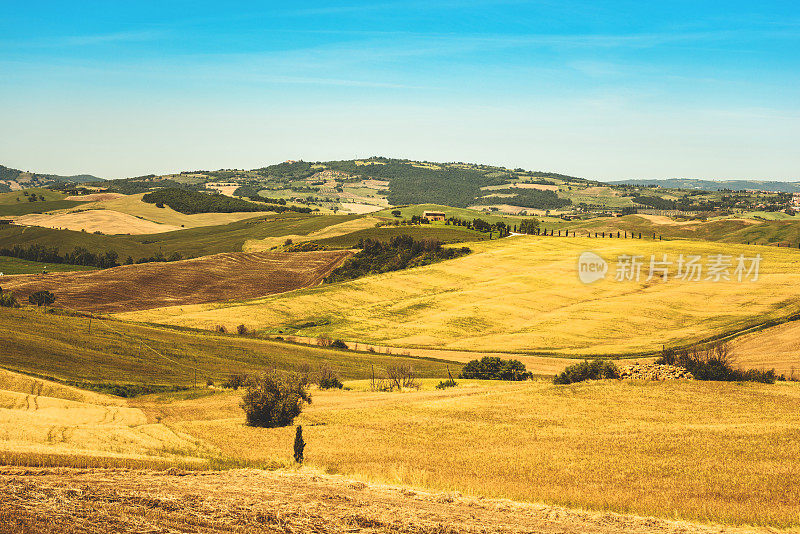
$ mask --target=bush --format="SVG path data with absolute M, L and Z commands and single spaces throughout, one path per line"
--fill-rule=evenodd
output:
M 445 381 L 441 381 L 434 387 L 437 389 L 444 389 L 457 386 L 457 382 L 456 382 L 451 378 L 447 378 L 449 379 Z
M 242 387 L 246 384 L 248 378 L 246 374 L 242 373 L 237 373 L 229 376 L 227 380 L 223 382 L 222 387 L 229 389 L 237 390 Z
M 336 339 L 336 340 L 332 342 L 330 346 L 334 348 L 345 349 L 349 348 L 348 347 L 345 342 L 340 339 Z
M 45 290 L 40 290 L 30 295 L 28 299 L 30 303 L 39 306 L 52 304 L 56 299 L 53 293 Z
M 241 324 L 237 326 L 237 334 L 242 335 L 248 335 L 249 331 L 247 327 L 243 324 Z
M 318 384 L 320 389 L 342 389 L 343 385 L 336 372 L 331 369 L 328 365 L 324 365 L 320 370 Z
M 290 425 L 301 412 L 304 404 L 312 401 L 306 390 L 301 377 L 296 374 L 282 374 L 272 371 L 248 380 L 245 393 L 241 405 L 246 415 L 246 421 L 249 426 L 264 427 L 278 427 Z
M 691 372 L 695 379 L 713 381 L 748 381 L 772 384 L 776 379 L 775 370 L 761 371 L 753 369 L 745 370 L 734 368 L 734 362 L 727 343 L 720 342 L 703 347 L 697 346 L 679 351 L 665 349 L 656 363 L 661 364 L 680 366 Z
M 587 361 L 567 367 L 565 370 L 554 378 L 554 384 L 566 384 L 590 380 L 619 378 L 619 372 L 615 364 L 611 361 L 600 359 L 596 359 L 591 362 Z
M 3 292 L 2 288 L 0 288 L 0 307 L 4 307 L 19 308 L 20 306 L 15 296 L 10 292 Z
M 390 389 L 402 390 L 404 388 L 419 388 L 413 368 L 407 364 L 397 364 L 399 365 L 389 366 L 386 370 L 389 382 Z
M 507 360 L 496 357 L 492 357 L 486 356 L 479 360 L 473 360 L 465 365 L 460 374 L 459 378 L 466 379 L 473 379 L 496 380 L 518 381 L 525 380 L 531 377 L 531 373 L 527 372 L 525 366 L 520 361 L 512 359 Z

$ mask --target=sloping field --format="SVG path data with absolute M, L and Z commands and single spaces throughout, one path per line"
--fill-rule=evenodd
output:
M 135 259 L 152 256 L 160 251 L 167 257 L 176 251 L 184 256 L 201 256 L 223 252 L 239 252 L 247 240 L 289 236 L 294 235 L 303 235 L 323 229 L 329 226 L 356 219 L 353 215 L 313 215 L 292 213 L 261 215 L 249 219 L 216 226 L 203 226 L 156 234 L 140 235 L 99 235 L 90 233 L 35 227 L 22 227 L 11 225 L 0 226 L 0 248 L 18 245 L 25 247 L 35 244 L 59 248 L 62 252 L 70 251 L 77 245 L 96 252 L 116 251 L 122 259 L 131 256 Z
M 48 214 L 29 214 L 14 218 L 15 224 L 27 226 L 36 226 L 77 231 L 98 232 L 105 234 L 152 234 L 180 230 L 179 226 L 161 224 L 116 211 L 108 210 L 83 210 L 71 212 Z
M 775 369 L 778 374 L 783 374 L 787 377 L 793 377 L 800 380 L 800 322 L 793 321 L 742 336 L 731 343 L 731 350 L 735 363 L 745 368 L 768 369 Z
M 31 378 L 0 369 L 0 433 L 4 437 L 0 442 L 0 464 L 25 458 L 33 460 L 37 457 L 61 457 L 63 462 L 87 457 L 125 459 L 143 462 L 149 459 L 161 462 L 170 457 L 183 463 L 201 461 L 191 454 L 211 450 L 190 436 L 176 432 L 163 424 L 150 422 L 142 410 L 128 406 L 124 400 L 79 390 L 44 380 Z M 183 451 L 179 458 L 171 451 Z
M 53 272 L 70 271 L 80 271 L 95 270 L 95 267 L 38 262 L 23 260 L 18 258 L 5 256 L 0 256 L 0 272 L 4 275 L 41 273 L 43 271 Z M 4 279 L 0 277 L 0 288 Z
M 313 401 L 295 423 L 303 425 L 306 464 L 321 470 L 369 481 L 570 507 L 724 523 L 788 527 L 800 526 L 800 477 L 796 476 L 800 451 L 799 411 L 800 387 L 792 382 L 772 385 L 679 381 L 655 382 L 607 380 L 558 387 L 547 380 L 512 384 L 487 381 L 459 381 L 457 388 L 433 390 L 434 381 L 427 380 L 420 391 L 385 393 L 368 391 L 368 381 L 348 382 L 351 391 L 312 391 Z M 244 426 L 236 395 L 230 394 L 163 405 L 163 422 L 219 448 L 221 455 L 251 462 L 290 460 L 295 428 L 257 429 Z
M 734 529 L 704 526 L 681 521 L 602 513 L 590 513 L 551 506 L 525 504 L 502 500 L 488 500 L 448 493 L 433 493 L 304 472 L 242 470 L 214 473 L 206 473 L 111 470 L 70 470 L 3 468 L 0 473 L 0 532 L 46 532 L 54 534 L 73 533 L 77 523 L 83 533 L 132 532 L 158 532 L 167 531 L 203 533 L 264 532 L 318 533 L 381 533 L 454 534 L 484 532 L 559 534 L 670 534 L 715 534 L 764 532 L 759 529 Z M 92 488 L 85 492 L 74 488 Z
M 164 306 L 203 303 L 249 298 L 283 292 L 317 284 L 347 257 L 347 252 L 323 252 L 277 253 L 228 253 L 177 262 L 131 265 L 90 272 L 75 272 L 44 275 L 23 275 L 4 277 L 4 286 L 25 298 L 37 290 L 49 290 L 57 295 L 56 305 L 77 310 L 97 312 L 116 312 L 147 309 Z
M 177 227 L 194 228 L 198 227 L 220 225 L 266 215 L 264 212 L 209 213 L 194 214 L 188 215 L 178 212 L 167 206 L 159 208 L 154 204 L 143 202 L 144 193 L 131 195 L 125 195 L 117 198 L 105 199 L 83 205 L 80 209 L 99 209 L 119 212 L 142 218 L 157 223 Z
M 48 313 L 29 307 L 18 309 L 0 308 L 0 367 L 31 374 L 79 383 L 146 384 L 190 386 L 212 379 L 217 385 L 235 373 L 254 373 L 269 368 L 298 371 L 307 366 L 315 370 L 327 364 L 345 379 L 368 378 L 372 372 L 381 373 L 389 365 L 410 364 L 421 377 L 447 377 L 446 367 L 456 374 L 462 365 L 444 360 L 422 359 L 365 352 L 361 353 L 258 339 L 252 337 L 131 324 L 112 320 Z M 235 332 L 236 323 L 227 326 Z
M 177 307 L 122 314 L 123 318 L 205 328 L 238 320 L 252 328 L 274 332 L 285 327 L 298 335 L 315 336 L 325 332 L 345 340 L 383 345 L 478 351 L 519 352 L 564 356 L 617 355 L 658 351 L 665 345 L 676 345 L 742 330 L 771 319 L 792 315 L 800 309 L 800 251 L 793 249 L 687 241 L 520 237 L 468 244 L 475 252 L 457 260 L 239 303 Z M 664 253 L 675 263 L 680 255 L 700 255 L 704 265 L 716 254 L 751 257 L 762 255 L 758 281 L 716 281 L 704 279 L 694 282 L 675 279 L 676 265 L 672 265 L 672 279 L 646 281 L 651 254 L 661 259 Z M 579 254 L 592 249 L 610 262 L 608 278 L 586 286 L 576 276 Z M 640 255 L 646 263 L 639 281 L 614 281 L 619 255 Z
M 361 217 L 348 220 L 327 226 L 302 235 L 296 234 L 292 234 L 270 237 L 263 239 L 245 241 L 242 249 L 247 252 L 254 252 L 263 251 L 285 243 L 287 239 L 291 239 L 295 243 L 336 237 L 346 235 L 361 230 L 373 228 L 381 220 L 373 217 Z
M 712 220 L 707 222 L 697 221 L 676 221 L 668 217 L 655 217 L 647 215 L 629 215 L 625 217 L 596 219 L 569 223 L 543 224 L 548 228 L 567 228 L 578 231 L 578 235 L 587 231 L 594 232 L 627 231 L 651 236 L 655 233 L 666 238 L 718 241 L 727 243 L 774 244 L 788 245 L 797 248 L 800 241 L 800 220 L 790 220 L 757 221 L 743 218 L 732 218 Z

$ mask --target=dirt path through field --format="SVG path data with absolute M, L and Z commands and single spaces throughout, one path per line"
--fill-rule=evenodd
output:
M 684 522 L 609 513 L 576 511 L 559 507 L 466 497 L 456 494 L 430 493 L 401 487 L 373 484 L 308 473 L 243 470 L 220 472 L 159 472 L 155 471 L 10 468 L 0 468 L 0 532 L 61 533 L 166 532 L 381 533 L 449 534 L 472 533 L 581 533 L 596 534 L 653 533 L 700 533 L 757 532 L 750 530 L 706 526 Z
M 345 342 L 349 349 L 402 356 L 409 356 L 417 358 L 432 358 L 463 363 L 488 356 L 506 359 L 512 358 L 520 361 L 525 364 L 527 370 L 539 375 L 556 375 L 568 366 L 585 360 L 580 359 L 538 356 L 507 352 L 481 352 L 417 348 L 392 347 L 360 342 Z M 318 344 L 317 338 L 298 336 L 270 336 L 274 337 L 281 337 L 288 341 L 312 345 Z M 621 359 L 620 363 L 628 364 L 636 362 L 643 363 L 652 363 L 656 358 Z

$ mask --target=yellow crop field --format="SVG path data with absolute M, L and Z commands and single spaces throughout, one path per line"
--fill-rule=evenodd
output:
M 248 301 L 167 308 L 120 314 L 124 319 L 206 328 L 219 324 L 246 324 L 249 328 L 274 333 L 314 336 L 324 333 L 345 340 L 397 347 L 417 347 L 475 351 L 521 352 L 563 356 L 620 355 L 657 351 L 664 345 L 675 345 L 738 331 L 798 312 L 800 305 L 800 251 L 793 249 L 678 240 L 667 241 L 519 236 L 506 239 L 467 244 L 475 252 L 465 257 L 413 269 L 370 276 L 365 278 Z M 664 253 L 673 264 L 682 256 L 699 256 L 706 268 L 698 282 L 674 278 L 676 264 L 666 282 L 660 274 L 647 281 L 651 256 L 662 262 Z M 587 285 L 577 277 L 577 260 L 584 251 L 593 251 L 609 262 L 607 278 Z M 624 255 L 636 255 L 643 264 L 640 280 L 614 280 Z M 717 281 L 705 279 L 715 255 L 723 255 L 734 262 L 728 273 L 733 279 Z M 760 256 L 759 275 L 738 281 L 734 270 L 739 254 L 748 259 Z
M 348 382 L 353 391 L 313 391 L 313 401 L 296 422 L 304 427 L 306 463 L 313 468 L 370 481 L 395 483 L 437 490 L 593 509 L 735 524 L 745 523 L 783 527 L 800 525 L 800 478 L 796 476 L 800 439 L 799 385 L 792 383 L 765 385 L 681 381 L 663 382 L 603 381 L 561 387 L 542 380 L 515 384 L 460 381 L 458 388 L 436 391 L 428 380 L 421 392 L 381 393 L 367 391 L 365 382 Z M 146 410 L 160 410 L 165 422 L 218 448 L 224 456 L 244 462 L 290 461 L 295 428 L 262 429 L 246 427 L 237 404 L 240 395 L 232 393 L 151 407 Z
M 72 466 L 97 465 L 110 459 L 111 465 L 129 460 L 132 465 L 145 466 L 173 461 L 182 464 L 206 464 L 213 450 L 190 436 L 177 432 L 166 425 L 149 419 L 141 409 L 129 406 L 125 400 L 89 392 L 43 380 L 36 379 L 0 369 L 0 464 L 21 463 L 28 465 L 52 464 Z
M 141 200 L 144 194 L 128 195 L 118 198 L 82 204 L 78 210 L 109 210 L 123 213 L 158 223 L 178 227 L 192 228 L 206 226 L 220 225 L 265 215 L 263 212 L 209 213 L 203 213 L 187 215 L 178 212 L 167 206 L 159 208 L 154 204 L 146 203 Z
M 375 217 L 367 216 L 346 221 L 328 226 L 305 235 L 301 235 L 295 234 L 270 237 L 263 239 L 254 239 L 245 241 L 243 247 L 243 251 L 248 252 L 259 252 L 269 250 L 277 246 L 282 245 L 289 239 L 294 243 L 298 243 L 308 241 L 341 236 L 363 229 L 374 228 L 381 219 Z
M 787 377 L 800 378 L 800 322 L 793 321 L 746 335 L 736 339 L 730 345 L 731 351 L 735 364 L 745 368 L 754 368 L 775 369 L 777 374 L 783 374 Z

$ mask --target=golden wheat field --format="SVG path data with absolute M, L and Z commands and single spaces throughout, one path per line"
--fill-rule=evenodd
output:
M 245 324 L 250 328 L 276 334 L 314 336 L 325 333 L 344 340 L 394 346 L 480 351 L 524 352 L 565 356 L 610 355 L 656 351 L 664 345 L 680 344 L 747 329 L 770 319 L 789 316 L 800 309 L 800 250 L 692 241 L 662 241 L 623 239 L 555 238 L 520 236 L 496 241 L 469 244 L 473 254 L 442 263 L 248 301 L 157 309 L 119 315 L 126 319 L 205 328 L 218 324 Z M 731 281 L 702 280 L 698 281 L 647 279 L 651 254 L 661 261 L 664 254 L 675 263 L 680 255 L 697 255 L 707 264 L 714 255 L 761 257 L 758 281 L 738 281 L 730 268 Z M 577 278 L 577 260 L 583 251 L 594 251 L 610 262 L 608 278 L 586 285 Z M 639 281 L 614 280 L 620 255 L 638 255 L 646 262 Z
M 304 427 L 306 467 L 361 480 L 588 509 L 711 522 L 786 527 L 800 527 L 800 478 L 796 477 L 800 442 L 800 387 L 795 383 L 764 385 L 683 381 L 659 382 L 606 381 L 560 387 L 541 380 L 515 384 L 460 380 L 458 387 L 442 391 L 433 389 L 434 381 L 425 380 L 421 390 L 389 393 L 368 391 L 368 381 L 348 382 L 352 390 L 312 391 L 313 401 L 296 422 Z M 23 403 L 24 393 L 12 400 L 6 395 L 0 432 L 29 427 L 9 451 L 29 453 L 21 463 L 52 464 L 48 453 L 109 455 L 115 457 L 186 460 L 224 465 L 290 466 L 294 428 L 261 429 L 245 426 L 237 392 L 229 391 L 191 398 L 160 395 L 144 397 L 115 408 L 130 415 L 112 418 L 101 404 L 73 405 L 64 400 L 39 399 L 38 411 Z M 61 420 L 71 409 L 81 416 L 65 427 Z

